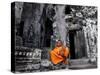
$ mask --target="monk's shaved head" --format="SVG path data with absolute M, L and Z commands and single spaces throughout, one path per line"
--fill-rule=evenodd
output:
M 56 42 L 56 46 L 59 47 L 63 45 L 62 41 L 60 40 L 59 40 Z

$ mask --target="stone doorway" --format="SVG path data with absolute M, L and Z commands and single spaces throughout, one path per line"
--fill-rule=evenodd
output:
M 73 59 L 77 58 L 75 56 L 75 42 L 74 44 L 75 40 L 74 42 L 75 32 L 73 31 L 69 31 L 69 39 L 70 47 L 70 51 L 71 57 L 69 58 Z
M 71 54 L 70 58 L 72 59 L 76 59 L 85 58 L 87 57 L 86 48 L 85 40 L 84 33 L 82 30 L 70 30 L 69 32 L 69 36 L 70 50 L 70 56 Z

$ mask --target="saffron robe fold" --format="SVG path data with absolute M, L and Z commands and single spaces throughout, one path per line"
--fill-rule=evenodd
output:
M 51 52 L 50 50 L 50 54 L 51 60 L 53 64 L 57 64 L 63 61 L 65 61 L 65 56 L 67 58 L 69 54 L 69 50 L 66 46 L 66 48 L 62 47 L 58 47 L 54 48 Z M 61 53 L 63 53 L 63 57 L 62 54 Z

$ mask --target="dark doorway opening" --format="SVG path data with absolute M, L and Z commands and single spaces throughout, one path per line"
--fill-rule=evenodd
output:
M 45 35 L 44 39 L 45 47 L 50 47 L 51 39 L 51 35 L 53 35 L 53 26 L 52 28 L 53 21 L 52 21 L 48 18 L 47 17 L 45 24 Z
M 75 42 L 74 41 L 75 31 L 69 31 L 69 37 L 70 49 L 70 57 L 71 59 L 75 59 L 76 58 L 75 55 Z
M 24 21 L 21 21 L 19 25 L 20 26 L 19 29 L 19 36 L 21 36 L 22 38 L 23 34 L 23 33 Z

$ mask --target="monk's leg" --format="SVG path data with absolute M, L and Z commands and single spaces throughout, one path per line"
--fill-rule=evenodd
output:
M 53 64 L 57 64 L 63 61 L 63 57 L 59 55 L 53 51 L 52 50 L 50 54 L 51 60 L 53 63 Z
M 63 62 L 64 64 L 68 64 L 67 57 L 64 57 Z

